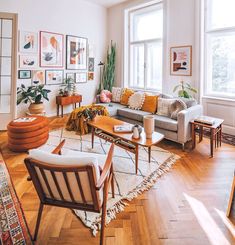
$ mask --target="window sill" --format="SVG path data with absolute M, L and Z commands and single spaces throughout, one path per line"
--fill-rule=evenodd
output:
M 235 102 L 235 98 L 233 97 L 227 98 L 229 97 L 225 98 L 227 97 L 221 97 L 210 95 L 206 95 L 202 96 L 202 99 L 207 99 L 220 101 Z

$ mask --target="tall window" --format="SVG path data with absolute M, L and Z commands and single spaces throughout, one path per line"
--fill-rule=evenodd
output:
M 162 3 L 157 4 L 146 7 L 136 10 L 130 12 L 129 15 L 129 56 L 129 64 L 128 75 L 129 87 L 137 89 L 152 90 L 161 90 L 162 86 L 162 52 L 163 40 L 162 42 L 163 34 L 163 12 Z
M 235 0 L 205 0 L 205 41 L 205 57 L 206 55 L 205 64 L 206 95 L 224 96 L 228 96 L 235 97 L 235 16 L 234 12 L 235 8 Z

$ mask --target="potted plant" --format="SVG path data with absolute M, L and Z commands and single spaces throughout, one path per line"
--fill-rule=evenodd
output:
M 22 83 L 21 86 L 17 88 L 17 105 L 19 105 L 21 103 L 26 103 L 24 104 L 30 103 L 30 105 L 28 109 L 31 114 L 39 114 L 43 113 L 44 109 L 44 106 L 43 101 L 45 98 L 48 102 L 49 100 L 48 95 L 51 91 L 47 89 L 45 89 L 43 84 L 39 84 L 39 82 L 38 81 L 34 81 L 32 86 L 25 87 L 24 83 L 23 85 Z
M 192 95 L 189 93 L 197 93 L 197 90 L 190 85 L 189 83 L 185 83 L 184 81 L 180 81 L 180 84 L 176 85 L 173 90 L 173 92 L 176 92 L 178 89 L 178 95 L 179 97 L 188 98 L 192 98 Z
M 76 93 L 76 87 L 75 82 L 73 78 L 69 77 L 69 78 L 64 79 L 62 84 L 59 89 L 59 95 L 62 96 L 70 96 Z
M 107 53 L 106 60 L 105 64 L 103 63 L 98 64 L 102 67 L 103 65 L 103 74 L 101 77 L 100 86 L 99 84 L 98 95 L 103 89 L 105 90 L 112 91 L 112 88 L 114 84 L 115 79 L 115 75 L 116 51 L 116 44 L 111 41 L 111 44 L 109 49 L 108 47 Z

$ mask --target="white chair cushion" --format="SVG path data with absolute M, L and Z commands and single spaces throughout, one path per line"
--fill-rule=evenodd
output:
M 29 157 L 35 160 L 43 162 L 49 164 L 61 165 L 65 165 L 69 166 L 71 165 L 76 166 L 93 165 L 95 172 L 96 181 L 98 181 L 100 177 L 100 172 L 98 162 L 103 163 L 106 159 L 106 155 L 102 155 L 90 153 L 86 153 L 73 151 L 69 150 L 66 155 L 60 155 L 54 154 L 44 151 L 38 149 L 34 149 L 29 151 Z M 87 203 L 92 203 L 92 199 L 89 181 L 86 173 L 81 172 L 79 174 L 83 188 L 84 193 Z M 74 175 L 68 172 L 68 180 L 70 183 L 72 191 L 75 195 L 75 200 L 81 203 L 81 195 L 77 187 L 76 179 Z M 57 178 L 65 195 L 65 200 L 71 201 L 69 194 L 66 189 L 66 185 L 62 176 L 61 173 L 56 173 Z M 49 181 L 49 183 L 56 199 L 60 200 L 60 197 L 53 180 L 51 175 L 49 171 L 46 171 L 46 175 Z M 40 181 L 47 196 L 50 197 L 49 191 L 48 190 L 40 173 L 39 169 L 36 168 Z M 100 202 L 102 203 L 102 189 L 99 191 L 97 191 Z

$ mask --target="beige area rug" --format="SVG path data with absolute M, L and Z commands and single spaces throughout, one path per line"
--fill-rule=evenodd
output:
M 139 157 L 139 166 L 137 176 L 135 173 L 135 167 L 134 154 L 133 154 L 118 147 L 115 147 L 114 157 L 113 160 L 115 176 L 115 198 L 112 198 L 110 192 L 107 207 L 107 224 L 113 219 L 115 219 L 117 213 L 121 212 L 128 203 L 127 201 L 130 201 L 144 191 L 150 189 L 161 175 L 167 172 L 179 157 L 176 155 L 170 152 L 154 146 L 152 149 L 152 156 L 151 163 L 148 163 L 148 151 L 144 148 L 140 148 Z M 91 149 L 91 134 L 82 136 L 78 135 L 74 132 L 71 132 L 61 129 L 51 132 L 48 142 L 43 146 L 39 148 L 50 151 L 63 139 L 67 139 L 62 152 L 70 151 L 70 150 L 103 154 L 107 153 L 111 144 L 95 137 L 94 149 Z M 94 236 L 100 228 L 101 220 L 101 214 L 74 210 L 75 214 L 81 219 L 84 224 L 92 230 Z

